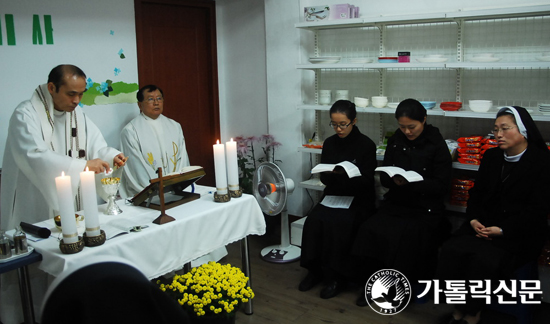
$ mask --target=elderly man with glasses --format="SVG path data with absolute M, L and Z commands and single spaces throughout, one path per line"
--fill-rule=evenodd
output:
M 132 197 L 150 184 L 149 180 L 157 177 L 156 172 L 160 166 L 164 175 L 175 172 L 179 172 L 183 167 L 189 166 L 189 161 L 186 149 L 184 136 L 180 124 L 162 114 L 163 110 L 164 99 L 162 90 L 154 85 L 146 85 L 139 90 L 137 94 L 138 106 L 140 110 L 140 114 L 127 124 L 121 132 L 121 147 L 129 158 L 121 180 L 120 193 L 122 197 Z

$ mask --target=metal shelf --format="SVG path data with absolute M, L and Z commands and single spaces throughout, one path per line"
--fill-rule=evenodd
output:
M 350 63 L 314 64 L 307 63 L 305 64 L 297 64 L 295 68 L 300 69 L 314 70 L 319 69 L 360 69 L 367 70 L 372 69 L 376 70 L 381 69 L 424 69 L 428 68 L 441 69 L 501 69 L 550 68 L 550 62 L 540 61 L 529 61 L 507 62 L 481 63 L 471 62 L 464 62 L 438 63 L 376 63 L 354 64 Z
M 532 6 L 523 6 L 503 8 L 476 10 L 469 10 L 449 12 L 429 13 L 424 14 L 379 16 L 369 17 L 365 16 L 360 18 L 309 22 L 302 22 L 294 24 L 296 28 L 316 30 L 321 29 L 349 28 L 375 26 L 385 24 L 429 23 L 454 21 L 458 19 L 468 20 L 490 18 L 492 19 L 514 17 L 525 17 L 546 14 L 550 14 L 550 5 L 536 5 Z
M 438 116 L 465 118 L 494 119 L 498 110 L 496 107 L 487 112 L 474 112 L 465 107 L 458 111 L 446 111 L 439 108 L 435 108 L 427 110 L 427 115 Z M 394 108 L 377 108 L 371 107 L 361 108 L 356 108 L 357 112 L 362 113 L 392 114 L 396 113 Z M 303 104 L 296 107 L 299 110 L 329 111 L 331 106 L 329 105 L 325 105 Z M 536 111 L 536 108 L 532 107 L 524 107 L 534 111 L 530 113 L 534 121 L 550 121 L 550 115 L 546 115 Z

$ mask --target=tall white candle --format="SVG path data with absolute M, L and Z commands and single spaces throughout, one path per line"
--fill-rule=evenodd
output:
M 219 143 L 219 139 L 216 144 L 213 145 L 214 153 L 214 159 L 215 173 L 216 185 L 217 195 L 224 195 L 228 193 L 227 182 L 227 176 L 225 158 L 225 154 L 224 145 Z
M 72 193 L 71 182 L 70 176 L 65 176 L 63 171 L 61 176 L 55 178 L 61 222 L 64 243 L 76 243 L 78 240 L 78 235 L 75 216 L 74 203 L 74 197 Z
M 231 141 L 226 142 L 226 150 L 227 170 L 228 184 L 229 190 L 239 190 L 239 175 L 237 155 L 237 143 L 231 137 Z
M 85 220 L 86 234 L 89 237 L 97 236 L 100 235 L 100 226 L 99 221 L 97 201 L 95 181 L 95 174 L 93 171 L 89 171 L 87 167 L 85 171 L 81 172 L 80 174 L 82 197 L 81 197 L 83 204 Z

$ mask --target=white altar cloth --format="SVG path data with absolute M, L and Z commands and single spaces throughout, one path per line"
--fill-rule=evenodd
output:
M 58 238 L 62 236 L 61 231 L 56 228 L 52 219 L 34 224 L 38 226 L 50 228 L 52 235 L 47 239 L 35 242 L 28 242 L 44 257 L 38 268 L 56 277 L 66 269 L 91 258 L 108 255 L 124 258 L 132 262 L 151 280 L 176 269 L 180 269 L 183 265 L 220 247 L 244 238 L 249 235 L 264 235 L 266 227 L 262 211 L 253 196 L 244 194 L 239 198 L 232 198 L 229 202 L 221 203 L 214 202 L 213 197 L 214 188 L 196 185 L 195 192 L 201 194 L 201 198 L 166 210 L 166 214 L 174 217 L 175 221 L 161 225 L 152 224 L 152 221 L 160 215 L 159 211 L 147 208 L 125 204 L 123 199 L 116 202 L 124 212 L 118 215 L 103 215 L 106 205 L 99 206 L 100 225 L 119 218 L 129 218 L 136 224 L 150 226 L 139 232 L 133 232 L 115 237 L 96 247 L 85 247 L 82 251 L 75 254 L 61 254 Z M 84 228 L 82 223 L 79 227 L 79 232 L 83 232 Z

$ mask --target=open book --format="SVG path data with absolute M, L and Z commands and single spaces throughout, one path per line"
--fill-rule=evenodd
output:
M 322 172 L 333 171 L 335 167 L 340 166 L 345 170 L 349 177 L 350 178 L 361 176 L 360 170 L 357 167 L 357 166 L 352 163 L 348 161 L 344 161 L 336 164 L 324 164 L 322 163 L 315 166 L 311 171 L 311 173 L 318 173 Z
M 408 181 L 410 182 L 414 182 L 423 181 L 423 177 L 418 173 L 414 171 L 410 170 L 411 171 L 406 171 L 403 169 L 399 167 L 391 166 L 384 166 L 382 167 L 378 167 L 374 170 L 377 171 L 381 171 L 386 173 L 391 177 L 395 176 L 396 175 L 400 175 Z
M 101 229 L 105 232 L 106 238 L 108 240 L 119 235 L 126 234 L 133 232 L 138 232 L 142 229 L 147 228 L 149 225 L 139 225 L 134 222 L 130 219 L 126 218 L 120 218 L 109 221 L 109 222 L 101 225 Z

